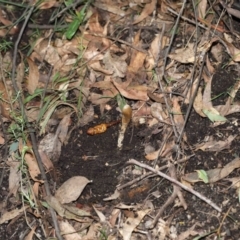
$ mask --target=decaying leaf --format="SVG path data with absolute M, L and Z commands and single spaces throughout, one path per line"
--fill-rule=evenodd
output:
M 13 219 L 23 213 L 29 206 L 25 206 L 27 205 L 24 206 L 19 209 L 18 208 L 11 210 L 13 211 L 6 212 L 3 214 L 2 215 L 0 218 L 0 224 L 4 224 L 3 223 Z
M 46 199 L 47 203 L 57 212 L 59 216 L 64 217 L 67 219 L 72 219 L 77 221 L 81 221 L 82 219 L 80 218 L 87 216 L 91 216 L 90 213 L 87 212 L 83 210 L 79 209 L 75 207 L 70 207 L 66 205 L 61 204 L 57 198 L 53 196 L 48 195 L 45 199 Z
M 111 73 L 113 76 L 114 77 L 118 77 L 123 78 L 125 76 L 127 68 L 127 64 L 125 60 L 123 60 L 120 58 L 116 56 L 114 58 L 110 53 L 110 51 L 107 51 L 103 59 L 103 63 L 105 64 L 105 68 L 109 70 L 107 71 L 111 71 Z
M 63 183 L 57 190 L 55 196 L 59 201 L 61 204 L 68 203 L 75 201 L 80 195 L 85 187 L 90 182 L 87 178 L 80 176 L 74 176 Z
M 226 177 L 235 169 L 240 168 L 240 159 L 238 158 L 236 158 L 222 168 L 210 169 L 212 170 L 205 171 L 207 175 L 210 184 L 218 181 Z M 193 172 L 185 175 L 182 177 L 183 180 L 188 182 L 193 183 L 198 182 L 203 180 L 198 177 L 198 173 L 197 172 Z
M 62 236 L 63 235 L 65 239 L 66 240 L 82 240 L 82 238 L 76 231 L 72 225 L 66 220 L 61 220 L 63 221 L 58 221 Z
M 61 152 L 62 145 L 67 137 L 68 129 L 71 120 L 70 118 L 70 114 L 68 115 L 66 115 L 61 121 L 57 129 L 55 134 L 51 133 L 48 133 L 40 142 L 39 146 L 39 150 L 45 153 L 49 157 L 51 161 L 56 162 L 57 162 L 60 156 Z
M 10 119 L 10 116 L 11 108 L 10 104 L 9 104 L 11 100 L 8 98 L 11 97 L 12 92 L 9 86 L 9 89 L 6 89 L 4 84 L 0 79 L 0 91 L 1 95 L 0 102 L 0 109 L 1 113 L 5 118 Z
M 144 210 L 140 211 L 137 211 L 136 214 L 133 215 L 136 217 L 128 217 L 124 223 L 122 229 L 119 229 L 119 231 L 122 236 L 124 240 L 130 240 L 133 230 L 137 227 L 146 214 L 148 214 L 149 210 Z
M 146 101 L 149 99 L 147 93 L 147 88 L 144 92 L 144 90 L 137 90 L 137 89 L 133 87 L 131 88 L 127 88 L 127 89 L 119 83 L 113 80 L 113 82 L 116 88 L 117 88 L 121 95 L 129 99 L 137 100 Z
M 232 142 L 236 137 L 238 135 L 230 135 L 225 141 L 221 141 L 213 140 L 213 139 L 211 136 L 207 142 L 205 142 L 198 144 L 195 145 L 195 150 L 209 151 L 218 152 L 229 148 Z
M 29 74 L 27 84 L 27 88 L 29 93 L 32 94 L 33 94 L 36 89 L 38 85 L 39 77 L 39 72 L 38 68 L 34 62 L 35 61 L 33 61 L 29 58 L 27 58 L 27 60 L 29 67 Z
M 147 17 L 153 12 L 156 7 L 157 0 L 152 0 L 150 3 L 146 4 L 142 12 L 141 13 L 133 23 L 134 24 L 136 24 L 140 22 Z
M 10 166 L 9 183 L 9 192 L 11 192 L 15 197 L 17 192 L 17 191 L 20 185 L 20 176 L 21 172 L 19 170 L 20 162 L 14 159 L 14 156 L 13 156 L 7 160 L 7 165 Z
M 41 180 L 39 180 L 39 176 L 41 176 L 41 173 L 39 169 L 38 164 L 36 160 L 34 155 L 29 153 L 26 153 L 24 157 L 27 165 L 28 166 L 28 170 L 31 177 L 34 181 L 44 182 Z
M 172 59 L 182 63 L 193 63 L 195 60 L 195 54 L 194 47 L 194 43 L 189 43 L 188 46 L 180 49 L 176 49 L 175 52 L 175 53 L 167 55 Z

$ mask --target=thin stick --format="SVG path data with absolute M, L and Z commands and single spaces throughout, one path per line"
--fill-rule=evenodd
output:
M 117 191 L 118 189 L 119 191 L 129 186 L 133 185 L 133 184 L 146 178 L 151 178 L 157 176 L 157 174 L 153 174 L 150 172 L 145 174 L 140 176 L 140 177 L 133 179 L 133 180 L 122 185 L 117 187 Z M 191 155 L 178 160 L 173 163 L 174 165 L 185 162 L 191 158 L 192 157 L 196 155 L 194 154 Z M 168 165 L 163 165 L 165 166 L 159 167 L 159 170 L 163 170 L 168 168 Z
M 194 190 L 189 188 L 178 181 L 163 173 L 162 172 L 155 169 L 145 164 L 141 163 L 136 160 L 132 159 L 131 158 L 128 162 L 129 164 L 133 164 L 138 166 L 149 170 L 164 178 L 173 183 L 174 183 L 180 187 L 196 196 L 207 203 L 219 212 L 222 212 L 222 209 L 220 208 L 214 203 L 209 199 L 204 196 L 198 192 Z

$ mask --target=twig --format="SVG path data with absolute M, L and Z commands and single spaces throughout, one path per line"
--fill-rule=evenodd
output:
M 147 173 L 139 177 L 132 180 L 133 181 L 127 182 L 127 183 L 117 187 L 117 191 L 118 189 L 119 191 L 129 186 L 133 185 L 133 184 L 146 178 L 149 178 L 157 176 L 157 174 L 153 174 L 150 172 L 148 173 Z M 185 162 L 186 161 L 195 155 L 196 154 L 193 154 L 191 155 L 178 160 L 173 163 L 174 165 Z M 159 170 L 163 170 L 168 168 L 168 165 L 165 165 L 161 167 L 160 166 Z
M 35 132 L 34 130 L 29 123 L 27 118 L 26 115 L 21 95 L 18 99 L 21 110 L 22 116 L 30 133 L 30 137 L 31 137 L 33 151 L 37 160 L 39 168 L 41 172 L 42 180 L 44 181 L 44 185 L 47 195 L 51 195 L 50 189 L 44 169 L 42 161 L 38 151 L 36 139 L 36 137 L 34 133 Z M 30 7 L 23 13 L 25 14 L 25 12 L 27 13 L 26 17 L 17 39 L 14 45 L 13 59 L 12 74 L 11 76 L 13 87 L 16 93 L 20 92 L 19 91 L 15 78 L 16 64 L 17 54 L 18 50 L 18 46 L 22 37 L 23 33 L 33 11 L 35 7 L 34 5 Z M 59 240 L 63 240 L 62 235 L 61 237 L 60 231 L 56 217 L 56 213 L 54 211 L 51 207 L 49 207 L 52 218 L 56 233 L 57 237 Z
M 182 20 L 186 21 L 195 25 L 196 25 L 196 21 L 190 19 L 183 16 L 180 16 Z M 167 10 L 175 15 L 178 15 L 178 13 L 170 8 L 168 6 Z M 206 30 L 209 29 L 203 25 L 199 23 L 198 22 L 198 26 Z
M 134 164 L 141 167 L 149 170 L 164 178 L 173 183 L 174 183 L 185 190 L 193 194 L 199 198 L 207 203 L 215 209 L 220 212 L 222 212 L 221 208 L 220 208 L 214 203 L 209 199 L 204 196 L 198 192 L 194 190 L 189 188 L 178 181 L 163 173 L 162 172 L 155 169 L 145 164 L 141 163 L 136 160 L 132 159 L 131 159 L 126 163 L 133 164 Z

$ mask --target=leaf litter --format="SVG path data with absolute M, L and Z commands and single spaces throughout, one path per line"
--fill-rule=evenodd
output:
M 181 3 L 151 0 L 142 1 L 132 0 L 116 3 L 110 0 L 95 1 L 73 2 L 42 1 L 38 6 L 29 2 L 5 5 L 0 3 L 1 12 L 0 19 L 1 27 L 0 92 L 1 122 L 0 143 L 2 147 L 1 167 L 2 207 L 0 220 L 1 238 L 9 238 L 10 234 L 19 235 L 16 218 L 25 219 L 26 224 L 20 230 L 25 239 L 47 239 L 53 237 L 60 239 L 167 239 L 196 239 L 204 236 L 208 239 L 239 238 L 239 183 L 239 136 L 239 56 L 240 48 L 237 41 L 240 29 L 235 26 L 239 21 L 235 3 L 228 6 L 222 2 L 211 5 L 205 0 L 200 1 L 198 5 L 185 1 Z M 35 20 L 32 24 L 23 9 L 36 9 L 31 18 Z M 17 20 L 28 23 L 26 31 L 20 34 L 21 26 Z M 18 44 L 8 40 L 20 36 Z M 231 20 L 224 10 L 238 18 Z M 218 222 L 208 218 L 209 213 L 217 218 Z M 44 18 L 37 12 L 50 14 Z M 10 54 L 12 46 L 18 53 Z M 51 216 L 53 224 L 45 219 Z M 19 12 L 24 15 L 19 19 Z

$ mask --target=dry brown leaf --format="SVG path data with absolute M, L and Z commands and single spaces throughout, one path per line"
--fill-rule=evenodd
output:
M 226 38 L 224 41 L 223 39 L 223 42 L 225 46 L 227 49 L 227 50 L 233 61 L 238 62 L 240 61 L 240 50 L 233 45 L 233 44 L 228 42 Z
M 94 211 L 95 209 L 95 211 L 99 218 L 100 222 L 106 222 L 106 216 L 93 205 L 92 204 Z
M 33 192 L 35 197 L 38 198 L 39 192 L 39 190 L 40 182 L 34 182 L 33 187 L 32 186 Z
M 54 169 L 54 166 L 52 162 L 48 156 L 45 152 L 39 149 L 39 154 L 41 158 L 41 160 L 47 172 L 48 172 L 53 169 Z
M 11 92 L 9 88 L 8 91 L 5 87 L 5 86 L 1 80 L 0 83 L 0 90 L 1 94 L 0 103 L 1 113 L 5 118 L 10 119 L 10 113 L 11 109 L 9 104 L 7 103 L 11 101 L 10 100 L 8 97 L 9 96 L 8 93 L 10 93 L 10 98 L 11 96 Z M 4 98 L 4 102 L 3 100 Z
M 4 11 L 1 8 L 0 10 L 0 21 L 3 25 L 7 27 L 8 29 L 1 30 L 1 33 L 4 35 L 1 37 L 5 37 L 6 34 L 14 34 L 19 30 L 17 26 L 16 26 L 9 20 L 4 17 L 3 14 Z
M 111 98 L 103 95 L 102 94 L 98 94 L 93 92 L 91 94 L 90 92 L 89 101 L 90 101 L 94 104 L 98 105 L 103 104 L 105 105 L 107 102 L 111 100 Z
M 159 122 L 163 122 L 169 124 L 169 121 L 166 120 L 168 117 L 163 109 L 162 105 L 163 104 L 159 103 L 156 102 L 152 104 L 151 107 L 151 112 L 152 116 L 158 120 Z
M 45 197 L 45 198 L 47 202 L 58 214 L 58 215 L 67 219 L 71 219 L 82 222 L 81 221 L 83 220 L 81 218 L 85 216 L 92 216 L 88 213 L 90 212 L 87 212 L 78 208 L 65 205 L 62 205 L 57 198 L 50 195 L 49 195 Z
M 234 188 L 239 189 L 240 187 L 240 177 L 235 177 L 231 178 L 225 179 L 232 182 L 231 188 Z
M 179 240 L 184 240 L 189 239 L 190 236 L 192 236 L 191 239 L 193 239 L 192 237 L 197 235 L 198 233 L 199 235 L 199 232 L 193 229 L 195 228 L 195 227 L 199 225 L 200 227 L 200 224 L 199 223 L 195 223 L 192 227 L 185 231 L 180 234 L 177 238 Z
M 147 89 L 146 91 L 136 90 L 135 91 L 134 87 L 131 87 L 131 89 L 125 89 L 123 85 L 119 83 L 118 83 L 114 80 L 113 79 L 113 83 L 120 93 L 121 95 L 129 99 L 137 100 L 146 101 L 149 99 L 147 93 Z
M 98 239 L 99 233 L 102 227 L 100 223 L 95 223 L 91 224 L 91 225 L 86 236 L 85 236 L 81 239 L 83 240 Z
M 60 156 L 61 152 L 61 148 L 62 144 L 56 135 L 52 133 L 48 133 L 40 142 L 39 146 L 39 150 L 45 152 L 52 162 L 57 162 Z
M 207 4 L 207 0 L 200 0 L 198 4 L 197 3 L 197 7 L 199 15 L 200 18 L 205 19 Z
M 50 9 L 50 8 L 59 6 L 59 2 L 55 0 L 48 0 L 46 1 L 46 0 L 41 3 L 40 4 L 38 7 L 40 9 Z
M 32 95 L 36 89 L 38 85 L 39 79 L 39 72 L 38 68 L 34 62 L 29 58 L 27 58 L 27 60 L 29 67 L 29 74 L 26 86 L 28 90 L 28 92 Z
M 210 74 L 214 74 L 215 73 L 215 69 L 212 64 L 210 60 L 209 61 L 209 57 L 207 54 L 206 61 L 206 65 L 208 70 Z
M 104 10 L 108 12 L 113 13 L 117 15 L 122 16 L 122 17 L 126 15 L 126 13 L 120 9 L 119 5 L 117 3 L 116 5 L 112 3 L 112 4 L 107 3 L 103 3 L 102 1 L 102 3 L 95 1 L 93 5 L 98 8 Z
M 202 112 L 203 106 L 202 98 L 203 99 L 202 93 L 202 89 L 201 85 L 198 89 L 198 91 L 193 104 L 194 109 L 200 116 L 205 117 L 207 116 Z M 193 86 L 193 91 L 195 91 L 194 87 Z
M 41 176 L 41 173 L 39 169 L 38 164 L 35 158 L 32 154 L 28 153 L 26 153 L 24 157 L 27 165 L 28 166 L 28 170 L 31 177 L 34 181 L 44 182 L 41 180 L 39 180 L 39 176 Z
M 213 140 L 213 139 L 211 136 L 207 142 L 198 144 L 195 145 L 195 150 L 210 151 L 218 152 L 223 150 L 225 149 L 229 149 L 230 146 L 232 142 L 236 137 L 238 135 L 230 135 L 225 141 Z
M 5 139 L 3 137 L 1 132 L 0 135 L 0 145 L 3 145 L 5 143 Z
M 157 159 L 159 155 L 161 149 L 158 150 L 150 153 L 148 153 L 145 157 L 146 159 L 151 161 Z
M 64 141 L 69 138 L 67 138 L 68 128 L 71 121 L 70 116 L 72 114 L 68 114 L 62 119 L 57 129 L 55 134 L 51 133 L 48 133 L 40 142 L 39 146 L 39 150 L 45 152 L 46 155 L 54 162 L 58 161 L 59 157 L 60 157 L 62 144 L 66 142 Z
M 64 143 L 67 136 L 69 125 L 70 127 L 71 121 L 71 114 L 69 114 L 65 116 L 64 117 L 59 124 L 59 125 L 56 131 L 56 136 L 58 136 L 58 138 L 61 142 L 62 144 Z
M 222 168 L 211 169 L 211 170 L 206 171 L 208 177 L 209 183 L 213 183 L 218 181 L 224 178 L 230 174 L 234 169 L 240 168 L 240 160 L 239 158 L 235 158 L 234 160 L 227 164 Z M 193 173 L 186 174 L 186 175 L 182 177 L 182 179 L 188 182 L 193 183 L 198 182 L 203 180 L 198 178 L 198 174 L 197 172 L 193 172 Z
M 24 239 L 25 240 L 32 240 L 34 235 L 36 234 L 35 231 L 37 227 L 37 225 L 33 225 L 35 226 L 31 226 L 31 231 L 28 233 Z
M 172 105 L 173 103 L 172 110 L 173 114 L 174 122 L 176 126 L 177 131 L 180 133 L 182 131 L 184 124 L 184 118 L 182 113 L 181 108 L 179 104 L 179 99 L 176 97 L 174 97 L 170 100 L 172 100 Z
M 8 221 L 13 219 L 23 213 L 28 207 L 29 206 L 24 205 L 26 206 L 21 207 L 23 208 L 17 209 L 19 208 L 14 209 L 11 211 L 3 213 L 1 217 L 0 218 L 0 224 L 2 224 Z
M 107 51 L 105 54 L 103 60 L 104 65 L 105 63 L 105 68 L 109 71 L 111 71 L 111 75 L 113 75 L 113 77 L 118 77 L 122 78 L 125 77 L 127 69 L 127 65 L 126 61 L 119 57 L 111 55 L 110 51 Z
M 141 211 L 137 211 L 134 215 L 133 213 L 133 217 L 128 217 L 124 223 L 121 229 L 119 229 L 119 231 L 123 238 L 123 240 L 130 240 L 133 230 L 136 228 L 145 216 L 145 215 L 149 213 L 149 210 L 143 210 Z
M 189 43 L 187 47 L 174 50 L 176 52 L 168 55 L 169 57 L 170 58 L 177 61 L 181 63 L 193 63 L 195 60 L 195 54 L 194 47 L 194 43 Z
M 73 177 L 64 182 L 57 190 L 55 196 L 59 201 L 61 204 L 68 203 L 75 201 L 80 195 L 85 187 L 90 182 L 87 178 L 80 176 L 77 176 Z
M 9 166 L 10 166 L 9 182 L 9 192 L 16 196 L 17 191 L 20 185 L 20 181 L 21 175 L 20 177 L 21 172 L 19 171 L 20 163 L 20 162 L 15 159 L 13 155 L 12 157 L 8 159 L 7 164 Z
M 93 121 L 94 117 L 94 109 L 92 105 L 90 105 L 86 111 L 85 111 L 83 115 L 79 120 L 79 126 L 81 126 L 81 127 L 86 125 L 90 122 Z
M 152 13 L 156 7 L 157 0 L 152 0 L 150 3 L 146 4 L 143 10 L 139 16 L 137 17 L 133 23 L 134 24 L 136 24 L 140 22 L 150 15 L 151 13 L 152 15 Z
M 223 45 L 221 43 L 217 43 L 212 46 L 210 51 L 214 58 L 215 58 L 217 62 L 216 66 L 217 64 L 217 66 L 222 63 L 223 57 L 223 53 L 224 53 L 223 49 Z
M 56 49 L 50 44 L 48 39 L 40 38 L 39 41 L 38 39 L 34 48 L 34 51 L 39 55 L 41 59 L 39 59 L 40 61 L 44 60 L 46 61 L 53 66 L 54 66 L 54 69 L 59 70 L 58 67 L 62 63 L 59 55 Z M 29 57 L 32 59 L 32 56 Z M 36 56 L 36 55 L 37 54 L 33 55 Z
M 39 113 L 40 111 L 38 107 L 32 107 L 26 110 L 26 115 L 28 119 L 29 122 L 33 122 L 37 120 L 39 117 Z
M 61 220 L 63 221 L 58 221 L 61 232 L 61 233 L 64 237 L 65 240 L 82 240 L 82 238 L 76 231 L 72 225 L 66 220 Z

